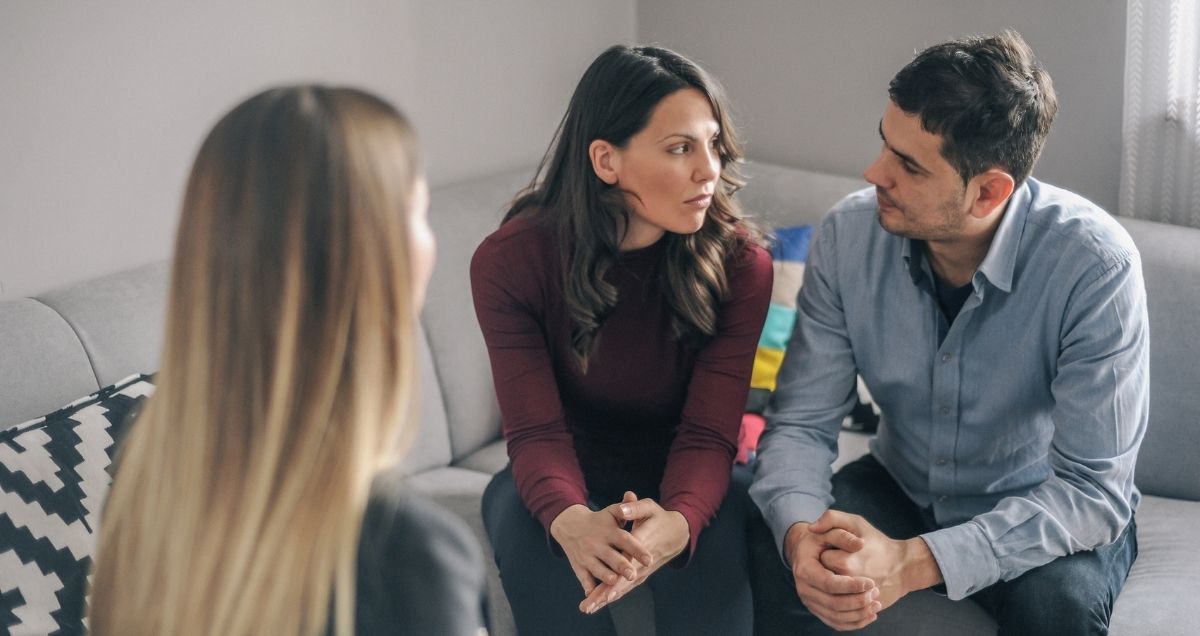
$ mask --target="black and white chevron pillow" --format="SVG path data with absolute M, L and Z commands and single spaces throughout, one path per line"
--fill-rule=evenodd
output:
M 111 483 L 110 468 L 116 442 L 142 402 L 154 389 L 150 375 L 133 376 L 70 404 L 46 416 L 0 431 L 0 630 L 15 634 L 74 634 L 82 632 L 83 595 L 95 545 L 95 534 L 101 509 Z

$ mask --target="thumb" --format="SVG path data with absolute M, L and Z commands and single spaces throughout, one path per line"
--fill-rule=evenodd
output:
M 615 508 L 614 515 L 618 520 L 625 521 L 633 521 L 645 519 L 653 515 L 657 506 L 653 500 L 648 499 L 638 500 L 633 492 L 626 492 L 621 503 L 617 504 L 613 504 L 612 508 Z
M 839 524 L 838 522 L 842 513 L 828 508 L 815 522 L 809 525 L 808 530 L 810 533 L 819 534 L 827 532 L 836 527 L 843 527 L 847 524 Z

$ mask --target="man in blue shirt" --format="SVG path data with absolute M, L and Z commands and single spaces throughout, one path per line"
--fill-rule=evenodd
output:
M 938 44 L 921 53 L 892 79 L 880 127 L 882 150 L 864 176 L 875 187 L 850 195 L 829 212 L 817 234 L 798 301 L 798 319 L 768 416 L 752 491 L 776 543 L 758 552 L 759 589 L 775 587 L 777 599 L 757 601 L 760 633 L 862 628 L 906 593 L 939 585 L 951 599 L 973 598 L 996 618 L 1002 635 L 1105 633 L 1111 609 L 1136 554 L 1134 463 L 1148 417 L 1148 339 L 1145 296 L 1139 255 L 1127 233 L 1102 209 L 1076 195 L 1029 177 L 1058 106 L 1050 79 L 1018 33 L 1005 33 Z M 883 415 L 868 455 L 830 476 L 840 423 L 855 401 L 856 374 L 861 374 Z

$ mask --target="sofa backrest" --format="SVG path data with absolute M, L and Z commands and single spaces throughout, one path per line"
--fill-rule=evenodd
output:
M 1147 494 L 1200 501 L 1200 383 L 1198 369 L 1200 365 L 1200 230 L 1136 219 L 1117 217 L 1137 245 L 1142 259 L 1150 325 L 1150 366 L 1151 404 L 1148 428 L 1139 455 L 1136 471 L 1137 485 Z
M 23 298 L 0 302 L 0 428 L 16 424 L 47 414 L 75 400 L 133 374 L 155 372 L 159 366 L 168 284 L 169 263 L 159 262 L 59 288 L 33 298 Z M 418 372 L 421 379 L 420 424 L 404 463 L 405 472 L 412 473 L 451 462 L 449 435 L 444 408 L 429 347 L 423 333 L 419 341 Z
M 437 261 L 428 289 L 422 320 L 429 342 L 449 428 L 450 448 L 454 459 L 459 460 L 500 438 L 500 419 L 487 352 L 475 315 L 470 287 L 469 266 L 474 250 L 485 237 L 498 228 L 507 204 L 521 188 L 528 184 L 533 172 L 532 167 L 436 189 L 431 193 L 429 219 L 437 240 Z
M 852 192 L 868 186 L 862 179 L 797 169 L 767 163 L 748 161 L 740 169 L 747 179 L 747 185 L 736 195 L 745 214 L 767 229 L 792 225 L 810 224 L 816 227 L 833 205 Z
M 99 388 L 85 350 L 68 323 L 52 309 L 31 297 L 0 302 L 0 428 L 24 422 L 47 413 Z

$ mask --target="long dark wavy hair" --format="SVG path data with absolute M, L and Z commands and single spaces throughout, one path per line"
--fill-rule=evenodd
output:
M 554 228 L 561 249 L 564 298 L 573 322 L 571 346 L 582 371 L 586 372 L 588 359 L 598 345 L 600 329 L 617 302 L 617 289 L 603 277 L 616 258 L 631 213 L 625 191 L 598 178 L 589 158 L 589 145 L 598 138 L 621 148 L 647 125 L 653 111 L 663 98 L 680 90 L 694 87 L 707 97 L 720 130 L 716 143 L 723 170 L 702 228 L 694 234 L 665 233 L 661 272 L 663 292 L 671 308 L 674 336 L 684 342 L 700 342 L 716 333 L 719 305 L 727 293 L 726 263 L 742 254 L 748 242 L 761 243 L 761 232 L 743 218 L 732 196 L 744 183 L 735 170 L 744 153 L 733 128 L 723 89 L 698 66 L 673 51 L 658 47 L 613 45 L 594 60 L 579 81 L 566 112 L 532 183 L 516 196 L 503 222 L 525 213 Z

